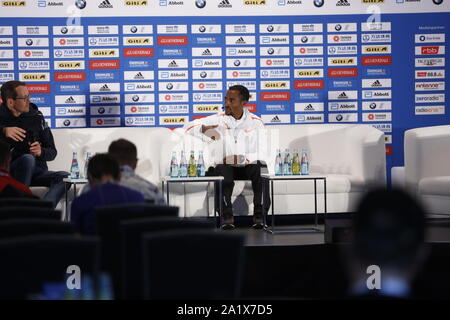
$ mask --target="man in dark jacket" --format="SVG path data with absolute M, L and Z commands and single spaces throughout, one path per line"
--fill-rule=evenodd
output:
M 64 193 L 64 185 L 63 178 L 70 174 L 63 171 L 54 172 L 48 171 L 47 162 L 55 159 L 57 152 L 52 134 L 42 114 L 35 104 L 30 103 L 30 98 L 28 90 L 24 82 L 16 81 L 10 81 L 3 84 L 1 88 L 1 93 L 2 103 L 0 106 L 0 140 L 7 142 L 10 146 L 11 150 L 11 175 L 19 181 L 28 186 L 46 186 L 50 188 L 48 192 L 44 197 L 44 200 L 52 201 L 55 208 Z

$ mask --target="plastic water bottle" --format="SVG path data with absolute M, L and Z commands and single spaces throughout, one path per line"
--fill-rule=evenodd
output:
M 77 157 L 77 152 L 73 152 L 72 162 L 71 164 L 70 173 L 70 177 L 73 179 L 79 179 L 80 177 L 80 172 Z
M 281 150 L 279 149 L 277 149 L 277 153 L 275 161 L 275 175 L 279 176 L 283 175 L 283 163 L 281 155 Z
M 179 172 L 179 177 L 187 177 L 188 173 L 187 165 L 184 151 L 181 151 L 180 159 Z
M 285 155 L 283 167 L 283 174 L 286 175 L 291 175 L 292 173 L 292 167 L 290 155 L 289 149 L 286 149 L 285 151 Z
M 177 158 L 176 151 L 174 151 L 173 153 L 172 151 L 172 156 L 170 166 L 170 177 L 174 178 L 178 177 L 179 174 Z
M 292 163 L 292 174 L 295 175 L 299 175 L 301 174 L 300 163 L 300 159 L 299 154 L 297 149 L 295 149 L 293 154 Z
M 197 175 L 197 164 L 196 164 L 194 151 L 191 151 L 189 160 L 188 173 L 189 177 L 196 177 Z
M 200 177 L 204 177 L 205 175 L 205 167 L 203 155 L 203 151 L 199 151 L 199 154 L 197 164 L 197 175 Z
M 88 177 L 88 168 L 89 162 L 91 158 L 92 157 L 90 152 L 88 152 L 87 151 L 84 165 L 84 169 L 83 178 L 87 179 Z
M 304 175 L 308 175 L 309 173 L 309 163 L 307 151 L 308 150 L 304 149 L 302 150 L 301 165 L 301 174 Z

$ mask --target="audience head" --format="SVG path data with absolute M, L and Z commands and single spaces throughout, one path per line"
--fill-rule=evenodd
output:
M 381 271 L 381 283 L 386 279 L 399 279 L 404 283 L 409 283 L 422 265 L 426 252 L 424 244 L 425 230 L 425 213 L 420 203 L 405 191 L 397 190 L 378 189 L 371 191 L 364 196 L 360 202 L 353 223 L 353 240 L 351 246 L 350 276 L 355 282 L 358 277 L 368 277 L 367 270 L 368 266 L 377 265 Z
M 95 154 L 90 160 L 88 166 L 88 175 L 89 185 L 94 186 L 102 183 L 111 182 L 120 182 L 120 170 L 118 162 L 111 155 L 107 154 Z
M 116 159 L 120 166 L 126 165 L 134 169 L 136 168 L 137 164 L 137 149 L 135 144 L 125 139 L 119 139 L 114 141 L 109 145 L 108 152 L 109 155 Z
M 25 83 L 20 81 L 8 81 L 2 85 L 1 90 L 1 94 L 2 102 L 11 112 L 15 116 L 25 113 L 29 111 L 30 98 L 28 90 Z
M 9 171 L 10 167 L 11 155 L 10 151 L 10 147 L 6 142 L 0 141 L 0 168 L 5 170 L 8 171 Z

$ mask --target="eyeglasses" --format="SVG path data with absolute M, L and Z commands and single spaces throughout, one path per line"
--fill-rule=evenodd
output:
M 24 97 L 17 97 L 13 100 L 28 100 L 29 101 L 31 97 L 32 96 L 28 95 Z

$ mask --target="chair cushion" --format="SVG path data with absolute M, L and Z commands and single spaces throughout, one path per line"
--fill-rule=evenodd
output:
M 34 187 L 30 187 L 30 191 L 31 190 L 33 195 L 37 196 L 42 199 L 45 195 L 48 192 L 49 188 L 44 186 L 32 186 Z
M 450 176 L 443 176 L 441 177 L 432 177 L 424 178 L 419 181 L 419 193 L 429 195 L 437 195 L 450 196 Z

